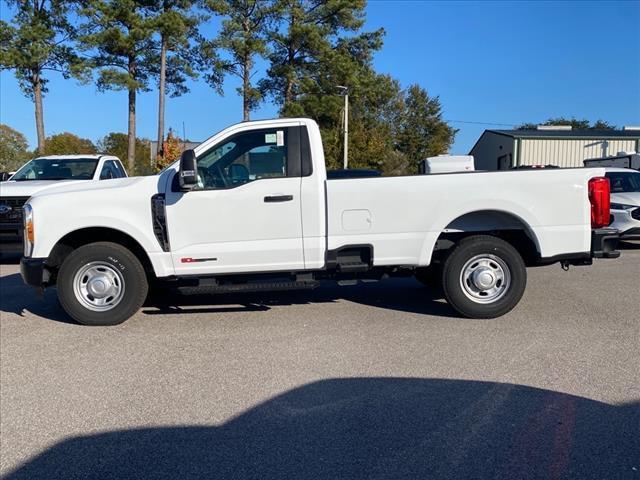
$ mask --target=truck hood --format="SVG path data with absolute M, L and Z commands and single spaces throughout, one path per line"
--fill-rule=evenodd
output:
M 53 188 L 72 185 L 74 186 L 85 185 L 92 180 L 40 180 L 12 181 L 10 180 L 0 183 L 0 196 L 5 197 L 29 197 L 39 192 Z
M 640 206 L 640 192 L 627 192 L 623 193 L 611 193 L 611 202 L 620 204 L 629 205 Z
M 129 177 L 125 178 L 86 182 L 82 184 L 68 183 L 41 191 L 32 196 L 35 198 L 52 198 L 58 195 L 74 194 L 92 197 L 94 195 L 104 194 L 104 198 L 108 198 L 116 201 L 120 192 L 133 190 L 138 191 L 158 188 L 160 176 L 137 177 Z

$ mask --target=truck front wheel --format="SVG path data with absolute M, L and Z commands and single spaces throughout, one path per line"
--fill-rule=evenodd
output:
M 520 301 L 526 286 L 526 267 L 520 254 L 508 243 L 500 238 L 484 235 L 478 235 L 465 238 L 459 242 L 447 258 L 443 266 L 443 289 L 448 303 L 463 316 L 471 318 L 493 318 L 501 316 L 512 310 Z
M 59 271 L 57 283 L 58 295 L 62 307 L 73 319 L 82 324 L 94 326 L 103 326 L 120 324 L 129 318 L 142 306 L 147 294 L 148 286 L 146 274 L 139 260 L 126 248 L 119 244 L 108 242 L 98 242 L 83 246 L 73 251 L 64 261 Z

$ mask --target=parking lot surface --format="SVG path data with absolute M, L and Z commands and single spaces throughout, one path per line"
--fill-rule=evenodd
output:
M 468 320 L 457 317 L 443 301 L 409 278 L 348 287 L 326 285 L 314 291 L 197 297 L 175 295 L 142 308 L 135 317 L 117 327 L 89 328 L 69 322 L 51 289 L 41 298 L 22 284 L 15 262 L 0 266 L 0 473 L 7 478 L 259 478 L 263 479 L 314 478 L 520 478 L 640 479 L 640 249 L 632 246 L 617 260 L 597 261 L 593 267 L 573 267 L 568 273 L 555 266 L 529 270 L 528 288 L 520 305 L 508 315 L 494 320 Z

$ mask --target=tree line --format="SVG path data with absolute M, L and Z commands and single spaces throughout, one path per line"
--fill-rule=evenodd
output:
M 90 139 L 80 137 L 70 132 L 57 133 L 46 137 L 44 152 L 30 151 L 26 137 L 20 132 L 4 124 L 0 124 L 0 172 L 10 172 L 15 171 L 28 160 L 39 155 L 90 154 L 103 153 L 117 156 L 122 159 L 126 158 L 128 146 L 128 137 L 126 133 L 112 132 L 95 142 Z M 150 157 L 150 149 L 149 140 L 137 138 L 135 143 L 136 155 L 136 161 L 133 169 L 128 172 L 133 175 L 143 175 L 154 173 L 149 161 Z
M 375 168 L 391 174 L 415 172 L 420 159 L 447 152 L 457 132 L 443 120 L 440 100 L 416 84 L 403 89 L 398 80 L 374 70 L 373 57 L 383 46 L 384 30 L 364 31 L 366 0 L 7 0 L 16 13 L 9 22 L 0 21 L 0 68 L 13 70 L 24 94 L 33 101 L 39 154 L 47 152 L 43 101 L 51 73 L 86 84 L 94 83 L 99 91 L 116 90 L 127 92 L 127 147 L 125 156 L 132 172 L 135 168 L 136 149 L 137 94 L 158 88 L 158 145 L 165 145 L 165 98 L 187 94 L 191 80 L 201 79 L 209 85 L 215 94 L 223 94 L 223 81 L 229 76 L 237 77 L 240 84 L 237 90 L 242 99 L 241 119 L 247 120 L 262 102 L 274 102 L 283 116 L 306 116 L 314 119 L 320 124 L 329 168 L 340 167 L 343 148 L 342 138 L 343 100 L 336 86 L 348 86 L 350 99 L 350 130 L 349 163 L 352 168 Z M 259 61 L 267 62 L 266 73 L 260 77 L 256 66 Z M 219 30 L 210 34 L 213 20 L 219 20 Z M 159 148 L 159 163 L 167 161 Z

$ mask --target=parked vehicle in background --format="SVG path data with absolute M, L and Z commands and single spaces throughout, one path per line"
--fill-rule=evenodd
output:
M 626 240 L 640 240 L 640 172 L 629 169 L 606 168 L 605 176 L 610 180 L 611 192 L 611 208 L 612 222 L 610 226 L 621 232 L 621 239 Z
M 231 292 L 315 287 L 322 278 L 340 281 L 377 280 L 392 276 L 415 276 L 419 281 L 441 285 L 447 300 L 463 317 L 492 318 L 508 313 L 520 300 L 526 287 L 526 267 L 560 262 L 564 265 L 590 265 L 594 257 L 615 259 L 618 232 L 608 228 L 610 192 L 604 169 L 564 169 L 405 176 L 327 179 L 320 129 L 313 120 L 300 118 L 245 122 L 229 127 L 183 155 L 182 159 L 155 176 L 115 180 L 107 184 L 68 186 L 35 194 L 24 207 L 26 237 L 21 272 L 26 283 L 40 288 L 56 285 L 62 307 L 74 320 L 94 326 L 122 323 L 140 308 L 150 288 L 165 282 L 209 292 Z M 91 205 L 90 215 L 84 210 L 76 205 Z
M 433 157 L 429 157 L 421 161 L 419 167 L 419 173 L 424 174 L 432 174 L 471 171 L 475 171 L 474 161 L 474 157 L 470 155 L 441 155 Z
M 600 158 L 596 158 L 584 160 L 584 167 L 607 167 L 628 168 L 640 171 L 640 154 L 636 153 L 619 152 L 616 156 Z
M 28 198 L 38 192 L 69 183 L 78 185 L 86 182 L 127 177 L 127 174 L 120 160 L 116 157 L 108 155 L 52 155 L 31 160 L 23 166 L 6 181 L 0 182 L 0 253 L 13 253 L 23 251 L 22 238 L 23 227 L 22 208 Z
M 327 179 L 355 178 L 376 177 L 381 176 L 381 172 L 376 170 L 370 169 L 341 169 L 339 170 L 327 170 Z

